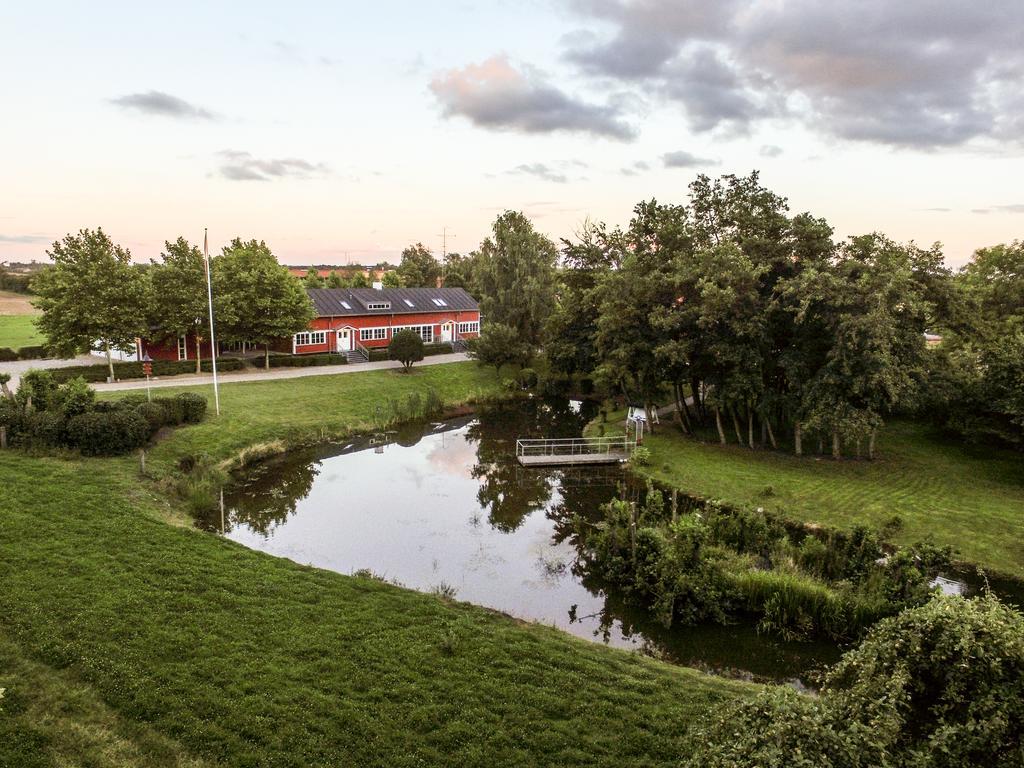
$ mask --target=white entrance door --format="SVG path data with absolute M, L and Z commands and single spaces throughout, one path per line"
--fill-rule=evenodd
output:
M 452 342 L 452 336 L 453 326 L 451 322 L 447 322 L 441 325 L 441 342 Z
M 348 328 L 345 328 L 338 331 L 338 352 L 345 352 L 353 350 L 353 338 L 352 329 Z

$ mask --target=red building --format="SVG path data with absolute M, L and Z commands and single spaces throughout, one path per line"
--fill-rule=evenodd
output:
M 272 345 L 274 351 L 296 354 L 341 353 L 355 359 L 365 358 L 364 350 L 387 347 L 394 333 L 405 328 L 414 330 L 428 343 L 450 343 L 457 348 L 466 340 L 478 337 L 480 329 L 479 304 L 463 288 L 372 288 L 330 289 L 307 289 L 317 314 L 307 330 Z M 196 338 L 190 336 L 161 342 L 141 341 L 142 351 L 154 359 L 196 361 Z M 245 353 L 247 346 L 219 344 L 220 354 Z M 211 349 L 207 340 L 201 342 L 201 357 L 209 359 Z M 262 346 L 248 345 L 253 352 L 262 352 Z

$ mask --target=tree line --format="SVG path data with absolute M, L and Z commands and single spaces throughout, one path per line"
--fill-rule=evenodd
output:
M 813 447 L 839 457 L 846 452 L 873 457 L 877 432 L 887 416 L 899 413 L 925 414 L 969 437 L 1024 444 L 1024 245 L 1017 243 L 979 250 L 968 265 L 956 273 L 945 267 L 940 244 L 928 248 L 897 242 L 877 232 L 836 241 L 831 225 L 810 213 L 791 214 L 786 200 L 762 185 L 756 172 L 744 177 L 696 178 L 686 204 L 639 203 L 625 229 L 589 222 L 559 247 L 535 230 L 522 214 L 506 212 L 494 223 L 493 236 L 464 261 L 467 287 L 480 298 L 486 322 L 478 350 L 482 361 L 525 361 L 532 349 L 540 349 L 553 373 L 592 379 L 604 390 L 652 410 L 658 405 L 675 404 L 677 426 L 688 435 L 710 428 L 721 443 L 791 448 L 798 456 Z M 925 341 L 929 331 L 943 340 L 934 350 Z

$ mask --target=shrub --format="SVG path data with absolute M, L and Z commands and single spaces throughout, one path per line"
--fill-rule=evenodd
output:
M 177 394 L 177 399 L 182 405 L 183 423 L 198 423 L 203 420 L 207 409 L 207 400 L 203 397 L 197 394 L 189 392 L 185 392 Z
M 649 449 L 644 446 L 636 446 L 633 450 L 629 460 L 632 466 L 638 467 L 649 466 L 651 459 L 651 454 Z
M 75 366 L 51 370 L 55 380 L 60 383 L 80 376 L 90 383 L 104 382 L 109 374 L 106 364 Z M 195 361 L 168 361 L 158 360 L 153 362 L 153 375 L 157 377 L 184 374 L 191 374 L 195 372 Z M 123 380 L 144 378 L 141 364 L 134 362 L 119 362 L 114 364 L 115 378 Z M 218 359 L 217 367 L 220 373 L 242 370 L 244 362 L 235 358 Z M 203 372 L 209 372 L 213 369 L 210 361 L 206 359 L 201 365 Z
M 65 443 L 68 423 L 63 414 L 58 410 L 50 411 L 28 411 L 21 419 L 17 427 L 16 444 L 26 448 L 44 448 L 59 447 Z
M 520 386 L 524 389 L 531 389 L 537 386 L 538 382 L 538 375 L 535 369 L 527 367 L 525 367 L 518 372 L 517 376 Z
M 94 411 L 80 414 L 70 419 L 67 424 L 67 436 L 69 444 L 77 448 L 85 455 L 113 455 L 126 452 L 144 445 L 150 434 L 150 425 L 143 417 L 133 411 L 118 410 L 110 412 Z
M 63 384 L 58 387 L 54 396 L 52 405 L 60 410 L 69 418 L 92 409 L 95 405 L 96 397 L 95 392 L 80 376 Z
M 55 401 L 57 393 L 57 382 L 51 371 L 47 370 L 31 369 L 21 377 L 17 394 L 17 398 L 22 405 L 26 405 L 31 401 L 32 407 L 38 411 L 48 410 Z
M 145 420 L 148 424 L 150 437 L 153 435 L 166 424 L 166 411 L 164 407 L 158 403 L 144 402 L 135 407 L 135 413 Z
M 6 347 L 0 347 L 0 362 L 11 362 L 19 359 L 17 353 L 13 349 Z
M 332 354 L 314 354 L 312 355 L 278 355 L 270 357 L 270 364 L 271 368 L 278 367 L 307 367 L 327 365 L 339 365 L 347 363 L 347 359 L 344 355 Z
M 407 373 L 414 363 L 424 358 L 424 343 L 422 337 L 416 332 L 406 329 L 394 334 L 389 349 L 389 357 L 402 363 Z
M 171 426 L 176 426 L 185 422 L 185 403 L 177 397 L 156 397 L 151 401 L 164 409 L 165 413 L 165 424 Z
M 30 345 L 19 348 L 17 354 L 18 358 L 22 360 L 43 359 L 49 356 L 49 350 L 46 346 L 40 345 Z

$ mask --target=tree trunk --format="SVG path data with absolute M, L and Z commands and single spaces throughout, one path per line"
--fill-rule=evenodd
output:
M 748 405 L 747 410 L 748 422 L 747 426 L 748 428 L 748 445 L 750 449 L 755 449 L 754 434 L 754 422 L 753 409 Z
M 716 425 L 720 441 L 720 444 L 725 445 L 727 442 L 722 423 L 720 409 L 716 404 L 714 410 Z
M 673 391 L 676 405 L 675 418 L 681 430 L 685 434 L 690 434 L 687 416 L 685 409 L 685 404 L 681 388 L 678 382 L 673 382 Z
M 764 422 L 768 436 L 772 449 L 777 450 L 778 446 L 774 433 L 774 432 L 769 419 L 765 417 Z
M 108 365 L 109 377 L 111 382 L 115 381 L 114 380 L 114 372 L 111 348 L 109 341 L 105 340 L 104 344 Z
M 824 453 L 824 448 L 823 437 L 820 433 L 818 436 L 818 454 L 821 455 Z
M 702 395 L 702 387 L 699 380 L 695 378 L 690 381 L 697 417 L 701 424 L 705 424 L 707 415 L 704 401 Z
M 870 432 L 868 447 L 868 459 L 873 461 L 874 457 L 877 429 L 872 429 Z
M 833 431 L 832 436 L 832 457 L 837 460 L 841 458 L 841 449 L 840 436 L 838 431 Z
M 269 344 L 265 344 L 265 369 L 268 370 L 270 369 L 270 355 Z
M 196 359 L 196 375 L 201 374 L 201 341 L 200 337 L 197 332 L 195 335 Z
M 744 442 L 737 414 L 735 409 L 733 406 L 729 406 L 729 411 L 731 415 L 735 432 L 739 445 L 742 446 Z
M 760 439 L 761 445 L 765 445 L 768 441 L 767 430 L 767 420 L 762 413 L 760 417 L 761 436 Z
M 798 421 L 794 425 L 794 447 L 796 456 L 802 456 L 802 424 Z

